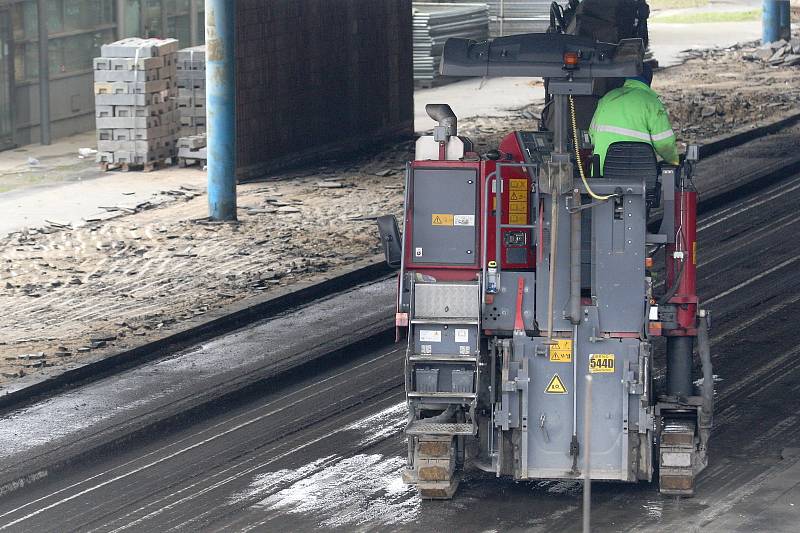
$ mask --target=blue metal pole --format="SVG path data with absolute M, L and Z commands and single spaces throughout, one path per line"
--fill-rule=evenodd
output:
M 780 37 L 780 0 L 763 0 L 762 36 L 762 43 L 765 44 L 778 41 Z
M 205 0 L 207 74 L 206 72 L 208 180 L 209 217 L 213 220 L 236 220 L 236 180 L 235 93 L 235 22 L 236 0 Z

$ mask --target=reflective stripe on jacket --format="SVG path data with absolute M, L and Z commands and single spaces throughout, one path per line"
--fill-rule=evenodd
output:
M 666 111 L 658 96 L 651 88 L 641 81 L 629 79 L 625 81 L 624 86 L 613 90 L 600 99 L 590 127 L 590 134 L 594 147 L 594 153 L 599 154 L 603 169 L 607 151 L 610 145 L 616 142 L 627 141 L 647 142 L 653 146 L 657 154 L 668 163 L 677 165 L 679 161 L 675 136 Z

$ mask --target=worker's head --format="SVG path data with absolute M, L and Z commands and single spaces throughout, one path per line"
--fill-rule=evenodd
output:
M 641 74 L 639 76 L 629 77 L 628 79 L 636 80 L 644 83 L 649 86 L 652 84 L 653 72 L 652 68 L 649 63 L 644 63 Z

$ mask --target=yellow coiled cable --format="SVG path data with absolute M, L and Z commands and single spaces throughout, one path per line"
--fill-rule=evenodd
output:
M 573 137 L 576 160 L 579 168 L 579 173 L 587 192 L 593 199 L 601 201 L 608 200 L 618 195 L 613 194 L 609 195 L 597 195 L 591 188 L 586 177 L 584 167 L 581 159 L 579 138 L 576 114 L 573 96 L 569 95 L 569 101 L 570 113 L 573 130 Z

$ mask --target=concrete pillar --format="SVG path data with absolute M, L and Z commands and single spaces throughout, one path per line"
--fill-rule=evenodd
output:
M 39 89 L 40 99 L 39 103 L 40 111 L 40 143 L 43 145 L 51 145 L 51 132 L 49 70 L 49 33 L 47 21 L 47 4 L 46 0 L 37 0 L 38 38 L 39 52 L 38 56 L 39 62 Z
M 209 217 L 213 220 L 236 220 L 236 180 L 235 95 L 235 24 L 236 0 L 205 0 L 205 23 L 207 74 L 206 73 L 208 181 Z

